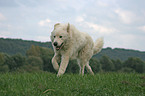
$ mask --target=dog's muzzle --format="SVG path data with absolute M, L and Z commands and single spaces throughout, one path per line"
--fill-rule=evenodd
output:
M 57 51 L 61 49 L 63 47 L 64 43 L 62 43 L 59 47 L 58 44 L 59 43 L 55 42 L 53 44 L 55 47 Z

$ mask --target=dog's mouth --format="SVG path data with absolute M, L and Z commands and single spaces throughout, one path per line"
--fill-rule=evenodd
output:
M 63 47 L 64 43 L 63 42 L 60 46 L 56 46 L 56 50 L 58 51 L 59 50 Z

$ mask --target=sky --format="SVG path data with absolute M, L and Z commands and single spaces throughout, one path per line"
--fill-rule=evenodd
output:
M 135 49 L 136 50 L 145 51 L 145 0 L 0 0 L 0 38 L 16 38 L 26 40 L 33 40 L 37 41 L 46 42 L 50 41 L 50 35 L 53 29 L 54 24 L 59 23 L 69 23 L 74 25 L 80 31 L 88 33 L 93 39 L 95 41 L 97 38 L 102 37 L 104 38 L 104 48 L 108 47 L 115 48 Z

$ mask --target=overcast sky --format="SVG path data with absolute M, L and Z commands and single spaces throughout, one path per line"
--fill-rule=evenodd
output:
M 7 38 L 20 38 L 26 40 L 32 40 L 46 42 L 46 41 L 50 41 L 50 34 L 53 29 L 53 25 L 58 22 L 63 23 L 68 23 L 75 25 L 78 30 L 88 33 L 93 39 L 94 41 L 98 38 L 100 37 L 104 37 L 104 39 L 105 43 L 104 48 L 108 47 L 117 48 L 122 48 L 133 49 L 143 51 L 145 51 L 145 0 L 0 0 L 0 37 Z

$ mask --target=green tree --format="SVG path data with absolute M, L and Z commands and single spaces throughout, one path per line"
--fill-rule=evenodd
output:
M 8 56 L 6 59 L 5 64 L 8 65 L 8 66 L 10 70 L 11 71 L 15 71 L 19 68 L 25 64 L 25 57 L 20 54 L 16 54 L 12 56 Z
M 8 56 L 5 61 L 5 64 L 8 65 L 8 66 L 10 70 L 11 71 L 15 71 L 16 69 L 16 65 L 17 65 L 13 58 L 11 57 L 13 56 Z
M 55 71 L 52 65 L 51 60 L 54 54 L 53 50 L 49 48 L 41 47 L 40 48 L 41 55 L 40 56 L 43 61 L 43 69 L 44 71 L 55 72 Z
M 41 71 L 43 68 L 43 62 L 41 58 L 39 57 L 33 56 L 29 56 L 27 59 L 27 60 L 28 65 L 37 66 Z
M 37 72 L 42 71 L 43 67 L 43 62 L 41 58 L 39 57 L 33 56 L 29 56 L 26 60 L 26 61 L 25 65 L 21 66 L 22 67 L 18 70 L 21 71 L 33 72 Z
M 100 60 L 100 62 L 102 66 L 103 71 L 114 71 L 115 67 L 114 69 L 114 65 L 110 58 L 106 56 L 102 56 Z
M 134 69 L 136 72 L 141 73 L 145 72 L 144 69 L 145 71 L 145 65 L 144 61 L 143 61 L 139 58 L 134 57 L 130 57 L 124 62 L 124 66 L 130 68 Z
M 52 49 L 43 47 L 35 46 L 34 45 L 32 46 L 31 47 L 28 51 L 27 49 L 27 54 L 28 58 L 30 56 L 36 56 L 41 58 L 43 62 L 43 71 L 55 72 L 55 70 L 53 68 L 51 61 L 52 57 L 54 53 Z
M 0 53 L 0 65 L 3 65 L 4 63 L 4 57 L 2 53 Z
M 12 57 L 16 63 L 16 67 L 18 68 L 24 65 L 25 63 L 26 58 L 20 54 L 18 53 L 12 56 Z
M 0 72 L 8 72 L 9 70 L 8 65 L 5 64 L 5 54 L 1 53 L 0 54 Z
M 112 60 L 113 65 L 114 63 L 115 71 L 117 71 L 121 70 L 123 65 L 122 64 L 121 60 L 119 59 L 115 60 Z
M 26 55 L 29 56 L 38 56 L 38 58 L 41 54 L 40 51 L 40 47 L 38 46 L 32 45 L 28 51 L 27 49 Z
M 90 60 L 90 65 L 94 73 L 101 72 L 102 71 L 102 67 L 100 63 L 97 59 L 93 58 Z
M 119 72 L 131 73 L 135 73 L 135 70 L 132 68 L 127 67 L 123 67 L 120 71 L 119 69 Z

